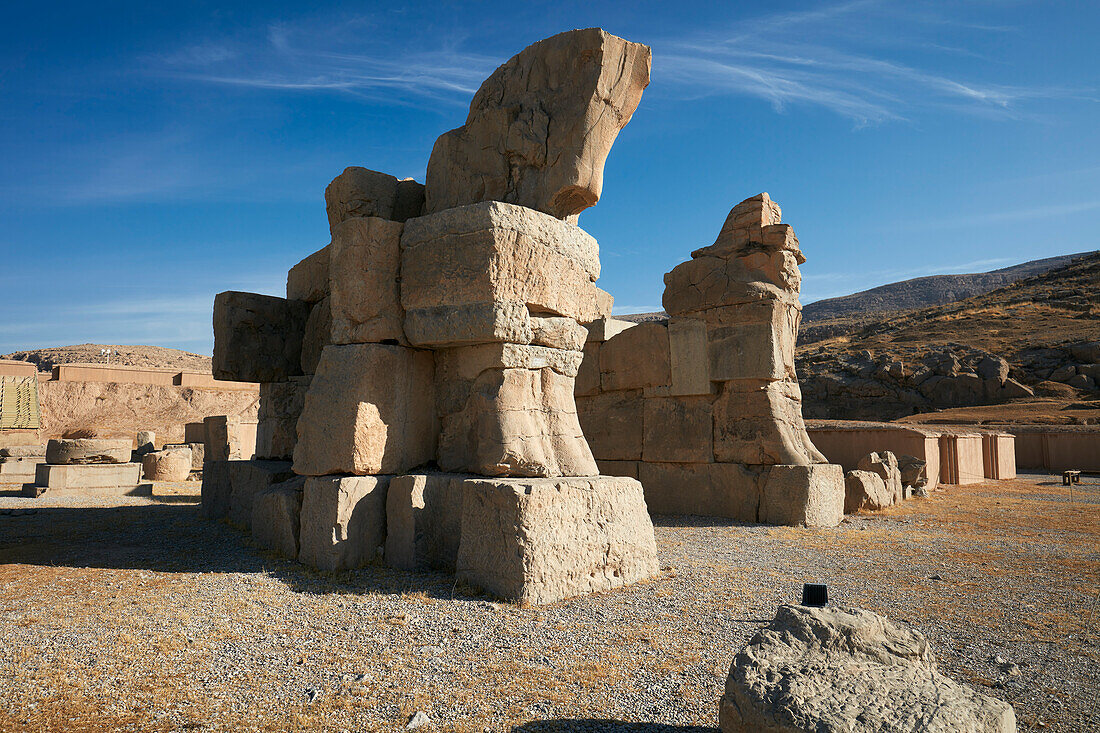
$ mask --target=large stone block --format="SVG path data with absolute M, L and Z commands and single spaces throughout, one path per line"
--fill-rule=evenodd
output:
M 459 580 L 469 582 L 505 599 L 523 603 L 542 604 L 585 593 L 611 589 L 654 576 L 658 568 L 652 524 L 647 513 L 641 485 L 634 479 L 604 476 L 588 478 L 532 479 L 468 479 L 463 482 L 464 490 L 461 537 L 456 574 Z
M 892 490 L 888 490 L 886 484 L 881 476 L 875 472 L 862 470 L 852 470 L 845 475 L 845 490 L 844 513 L 848 514 L 863 510 L 873 511 L 882 509 L 894 504 L 894 495 Z
M 304 375 L 311 375 L 315 373 L 323 348 L 333 342 L 333 330 L 332 301 L 331 297 L 327 297 L 312 305 L 305 326 L 303 334 L 301 356 L 301 370 Z
M 596 342 L 590 342 L 585 345 L 583 352 L 583 358 L 576 377 L 574 390 L 575 396 L 596 396 L 600 391 L 599 357 L 600 343 Z
M 439 136 L 428 164 L 425 211 L 434 212 L 484 200 L 506 201 L 542 211 L 559 218 L 573 217 L 597 202 L 601 194 L 604 163 L 618 132 L 628 123 L 649 81 L 650 48 L 615 37 L 597 28 L 565 32 L 533 44 L 499 67 L 482 85 L 473 100 L 464 126 Z
M 44 457 L 0 457 L 0 484 L 14 484 L 33 483 L 38 465 L 44 463 Z
M 522 303 L 503 302 L 499 303 L 478 303 L 455 306 L 446 305 L 408 310 L 405 315 L 404 331 L 409 342 L 416 345 L 444 348 L 499 342 L 526 344 L 533 339 L 534 332 L 532 322 L 526 305 Z
M 844 472 L 841 466 L 833 464 L 817 464 L 813 465 L 777 465 L 768 467 L 764 479 L 759 512 L 759 522 L 777 525 L 827 527 L 837 526 L 843 518 L 845 498 Z
M 670 395 L 710 395 L 712 390 L 708 349 L 707 324 L 704 320 L 688 318 L 671 318 L 668 323 L 668 333 L 670 357 Z
M 296 377 L 284 382 L 260 384 L 260 398 L 259 402 L 255 457 L 261 459 L 288 460 L 292 459 L 294 448 L 297 442 L 297 423 L 303 409 L 305 398 L 311 381 L 311 377 Z
M 46 463 L 57 465 L 95 464 L 124 464 L 130 462 L 133 445 L 132 440 L 128 438 L 120 439 L 83 438 L 79 439 L 53 439 L 48 441 L 45 453 Z
M 461 410 L 442 416 L 438 455 L 439 467 L 445 471 L 471 473 L 488 476 L 591 476 L 597 473 L 594 459 L 580 427 L 573 396 L 573 379 L 548 368 L 503 368 L 485 370 L 473 382 Z
M 926 638 L 917 631 L 895 625 L 886 618 L 864 610 L 831 605 L 826 607 L 781 606 L 773 622 L 757 633 L 733 660 L 720 703 L 719 716 L 722 733 L 799 733 L 803 731 L 917 731 L 950 733 L 1014 733 L 1017 724 L 1012 706 L 961 685 L 940 672 Z
M 246 529 L 251 529 L 254 497 L 274 484 L 292 479 L 294 475 L 289 462 L 283 461 L 236 460 L 228 462 L 228 470 L 230 489 L 228 518 L 234 525 Z
M 393 477 L 388 487 L 386 503 L 386 536 L 384 557 L 387 565 L 403 570 L 433 570 L 450 573 L 455 571 L 462 529 L 463 481 L 470 477 L 455 474 L 427 473 Z
M 99 495 L 128 495 L 136 493 L 141 480 L 141 463 L 111 463 L 55 465 L 41 462 L 36 467 L 34 484 L 43 487 L 52 494 L 65 493 L 87 493 Z
M 654 514 L 694 515 L 720 517 L 747 522 L 758 522 L 763 467 L 724 463 L 656 463 L 642 462 L 639 473 L 649 511 Z
M 644 429 L 644 410 L 641 390 L 628 390 L 601 394 L 576 400 L 579 419 L 585 437 L 595 457 L 599 460 L 638 460 L 642 458 Z
M 310 305 L 300 301 L 242 292 L 228 291 L 215 295 L 213 315 L 214 335 L 213 374 L 216 379 L 232 381 L 263 382 L 285 381 L 288 377 L 302 375 L 301 362 L 302 341 Z
M 230 509 L 230 500 L 232 489 L 229 476 L 229 460 L 204 460 L 201 489 L 201 503 L 202 515 L 208 519 L 220 519 L 228 517 Z
M 795 343 L 801 317 L 799 306 L 782 300 L 765 300 L 752 303 L 713 309 L 707 312 L 707 349 L 710 380 L 725 381 L 741 379 L 795 380 L 794 365 Z
M 433 358 L 430 352 L 402 347 L 376 344 L 352 344 L 326 347 L 306 395 L 298 426 L 298 441 L 294 451 L 294 471 L 303 475 L 401 473 L 430 461 L 435 453 L 436 420 L 433 401 Z
M 205 459 L 219 461 L 229 460 L 249 460 L 256 455 L 258 423 L 223 415 L 204 417 L 205 437 Z
M 538 316 L 563 316 L 585 323 L 605 315 L 611 299 L 593 284 L 600 272 L 597 241 L 577 227 L 532 210 L 492 201 L 449 210 L 407 221 L 401 241 L 401 304 L 410 313 L 447 306 L 462 307 L 492 303 L 521 303 Z
M 257 493 L 253 501 L 251 528 L 253 540 L 260 546 L 273 551 L 284 557 L 296 559 L 299 553 L 299 534 L 302 499 L 302 491 L 306 478 L 300 476 L 271 486 Z
M 606 391 L 637 389 L 648 387 L 668 386 L 671 382 L 668 327 L 666 322 L 647 322 L 626 330 L 602 344 L 599 353 L 601 380 L 601 390 Z
M 333 228 L 330 271 L 332 326 L 332 343 L 341 344 L 389 341 L 404 342 L 403 317 L 399 293 L 400 243 L 403 224 L 372 216 L 346 219 Z
M 299 549 L 299 562 L 327 571 L 359 568 L 374 560 L 385 541 L 386 529 L 386 495 L 391 476 L 327 476 L 309 477 L 304 484 L 300 520 Z
M 603 342 L 609 340 L 623 331 L 633 327 L 638 324 L 631 321 L 622 320 L 608 317 L 604 317 L 587 324 L 588 336 L 588 342 Z
M 890 450 L 880 452 L 873 452 L 861 458 L 857 465 L 860 471 L 872 472 L 882 477 L 887 493 L 891 496 L 890 504 L 899 503 L 906 498 L 904 485 L 902 481 L 900 467 L 896 457 Z
M 361 167 L 348 167 L 330 183 L 325 192 L 326 207 L 330 228 L 334 234 L 339 224 L 351 218 L 374 217 L 400 222 L 421 214 L 424 198 L 424 186 L 410 179 L 400 180 L 393 176 Z
M 801 395 L 796 382 L 752 380 L 742 380 L 723 383 L 714 405 L 714 452 L 716 461 L 740 463 L 752 465 L 804 465 L 827 462 L 825 457 L 814 447 L 807 434 L 801 412 Z
M 587 329 L 571 318 L 559 317 L 540 317 L 532 316 L 532 344 L 569 351 L 582 351 L 587 339 Z
M 648 462 L 706 463 L 713 460 L 713 418 L 710 397 L 683 396 L 682 397 L 644 398 L 644 434 L 642 458 Z
M 289 270 L 287 280 L 287 299 L 293 301 L 303 301 L 309 303 L 316 303 L 329 296 L 329 261 L 331 246 L 326 246 L 303 259 Z

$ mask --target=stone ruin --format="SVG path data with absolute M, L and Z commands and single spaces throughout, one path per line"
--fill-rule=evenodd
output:
M 495 71 L 476 93 L 464 126 L 440 136 L 431 154 L 425 185 L 358 167 L 347 168 L 324 191 L 332 242 L 289 270 L 286 299 L 239 292 L 220 293 L 214 300 L 214 377 L 261 383 L 255 460 L 207 461 L 204 466 L 203 513 L 250 528 L 259 543 L 324 570 L 358 567 L 382 556 L 392 567 L 441 570 L 506 599 L 538 604 L 652 577 L 658 570 L 650 509 L 792 524 L 836 524 L 843 509 L 843 474 L 815 451 L 802 426 L 792 355 L 798 318 L 798 241 L 765 194 L 735 207 L 718 241 L 666 276 L 667 324 L 639 326 L 605 342 L 613 298 L 595 285 L 600 273 L 598 242 L 577 225 L 577 216 L 601 197 L 603 164 L 618 132 L 628 123 L 649 80 L 650 49 L 594 29 L 566 32 L 530 46 Z M 646 420 L 641 452 L 607 453 L 618 437 L 598 425 L 598 400 L 631 400 Z M 595 367 L 596 391 L 581 384 Z M 636 369 L 659 375 L 638 381 Z
M 775 524 L 834 526 L 843 518 L 845 475 L 813 446 L 802 419 L 800 392 L 794 366 L 794 350 L 801 316 L 799 263 L 805 262 L 792 226 L 781 223 L 780 207 L 765 192 L 733 207 L 714 244 L 692 252 L 692 258 L 666 274 L 663 302 L 668 319 L 640 324 L 612 334 L 591 332 L 577 383 L 577 402 L 583 428 L 603 473 L 639 478 L 651 511 L 663 514 L 696 514 Z

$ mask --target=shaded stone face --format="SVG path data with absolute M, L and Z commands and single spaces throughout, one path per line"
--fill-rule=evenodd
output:
M 465 125 L 442 135 L 437 141 L 428 164 L 425 209 L 426 214 L 481 201 L 494 200 L 518 204 L 563 219 L 574 217 L 600 200 L 605 160 L 618 133 L 629 121 L 649 81 L 651 53 L 649 48 L 593 28 L 566 32 L 533 44 L 500 67 L 485 81 L 473 99 Z

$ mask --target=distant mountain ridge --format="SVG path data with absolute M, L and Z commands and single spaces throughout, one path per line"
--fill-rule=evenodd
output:
M 884 285 L 849 295 L 817 301 L 803 307 L 803 324 L 856 315 L 861 316 L 871 313 L 903 311 L 955 302 L 983 294 L 1025 278 L 1066 266 L 1073 260 L 1095 253 L 1092 251 L 1035 260 L 984 273 L 939 275 L 921 277 Z

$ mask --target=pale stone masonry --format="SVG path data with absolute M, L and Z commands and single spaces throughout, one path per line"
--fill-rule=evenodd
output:
M 794 369 L 794 347 L 801 314 L 799 265 L 805 260 L 791 226 L 782 223 L 780 208 L 765 192 L 733 207 L 713 245 L 692 252 L 692 258 L 665 276 L 664 306 L 670 318 L 625 328 L 611 320 L 591 324 L 575 391 L 580 423 L 602 473 L 640 478 L 651 512 L 711 515 L 753 522 L 831 526 L 841 521 L 844 507 L 844 476 L 840 466 L 831 466 L 810 441 L 801 414 L 801 397 Z
M 613 298 L 596 285 L 600 272 L 599 244 L 577 225 L 577 215 L 600 198 L 604 163 L 615 137 L 630 119 L 649 80 L 650 50 L 594 28 L 560 34 L 523 50 L 487 79 L 473 100 L 465 126 L 441 135 L 430 157 L 426 186 L 360 167 L 347 168 L 324 191 L 331 241 L 289 270 L 286 299 L 240 293 L 220 293 L 215 302 L 215 367 L 220 377 L 262 382 L 255 456 L 286 459 L 302 483 L 301 502 L 270 463 L 231 460 L 228 472 L 208 463 L 203 490 L 204 513 L 252 527 L 263 545 L 290 555 L 296 530 L 298 560 L 325 570 L 350 569 L 380 560 L 406 570 L 439 569 L 506 599 L 535 604 L 637 582 L 659 571 L 650 512 L 692 512 L 783 524 L 830 525 L 839 521 L 844 501 L 843 474 L 815 452 L 802 425 L 792 362 L 798 318 L 798 241 L 765 194 L 735 208 L 717 242 L 671 273 L 665 299 L 672 321 L 631 327 L 609 318 Z

